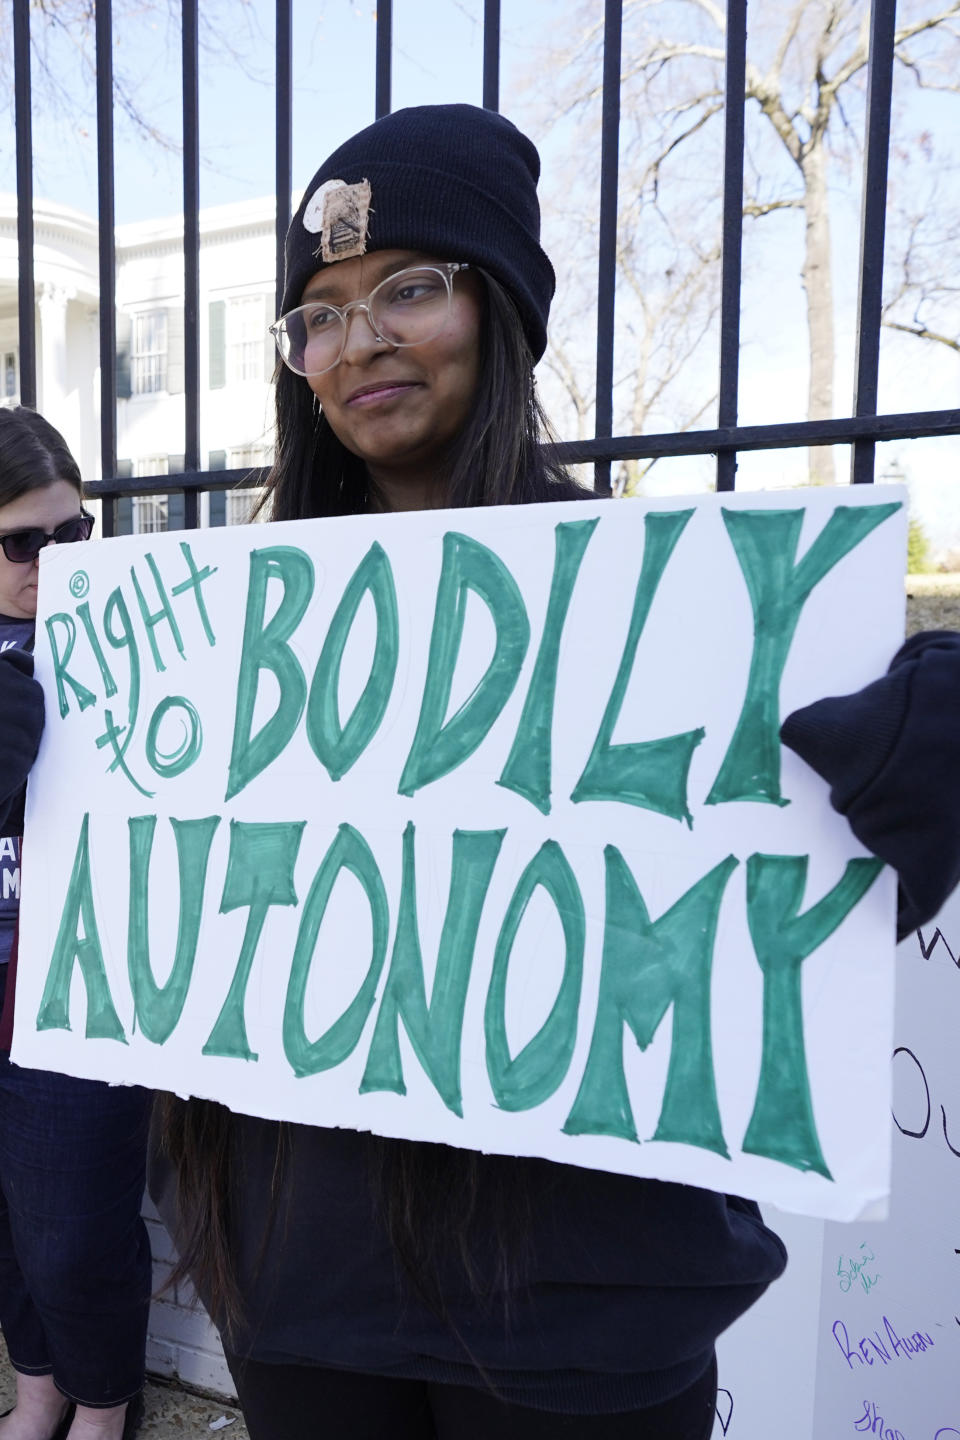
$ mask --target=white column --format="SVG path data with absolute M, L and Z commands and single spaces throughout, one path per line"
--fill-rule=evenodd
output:
M 85 334 L 88 376 L 81 398 L 84 437 L 82 450 L 81 469 L 85 479 L 101 478 L 100 423 L 100 374 L 99 327 L 100 317 L 98 305 L 90 305 L 85 312 L 86 330 Z M 100 507 L 97 501 L 97 515 L 99 521 Z
M 71 418 L 67 400 L 67 307 L 74 294 L 65 287 L 50 283 L 42 283 L 35 289 L 39 321 L 37 339 L 38 361 L 38 409 L 57 429 L 63 429 Z

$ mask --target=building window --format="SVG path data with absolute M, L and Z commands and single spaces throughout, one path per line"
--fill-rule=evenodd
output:
M 18 359 L 16 350 L 3 351 L 0 372 L 0 400 L 13 404 L 17 403 L 19 396 Z
M 133 497 L 133 534 L 144 534 L 162 532 L 168 530 L 168 502 L 166 496 Z
M 264 300 L 262 295 L 233 298 L 228 302 L 226 314 L 226 332 L 227 376 L 228 382 L 258 381 L 263 379 L 263 361 L 265 345 Z
M 145 497 L 134 497 L 133 506 L 133 533 L 140 534 L 162 532 L 168 530 L 168 501 L 166 496 L 147 496 Z
M 144 534 L 162 532 L 169 528 L 168 498 L 165 494 L 133 497 L 132 531 L 136 534 Z M 169 473 L 168 455 L 155 455 L 140 458 L 134 462 L 133 472 L 136 477 L 151 476 Z
M 154 310 L 137 313 L 133 318 L 133 339 L 131 359 L 131 388 L 133 394 L 152 394 L 166 390 L 167 374 L 167 315 L 165 310 Z
M 230 525 L 248 523 L 251 519 L 253 510 L 263 495 L 263 487 L 250 488 L 227 491 L 225 495 L 225 524 Z M 227 464 L 229 468 L 244 469 L 254 469 L 266 466 L 271 462 L 265 446 L 260 445 L 231 448 L 227 453 Z M 261 522 L 266 519 L 266 515 L 262 513 L 257 518 Z
M 225 495 L 225 524 L 230 525 L 248 524 L 252 519 L 262 523 L 267 517 L 262 512 L 255 517 L 252 512 L 264 494 L 262 487 L 228 491 Z

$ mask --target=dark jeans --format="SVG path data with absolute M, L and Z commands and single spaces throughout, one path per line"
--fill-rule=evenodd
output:
M 14 1369 L 27 1374 L 51 1374 L 60 1390 L 70 1399 L 89 1406 L 108 1407 L 122 1403 L 142 1389 L 151 1274 L 150 1245 L 140 1217 L 150 1093 L 135 1087 L 120 1087 L 12 1065 L 6 1052 L 0 1052 L 0 1324 Z
M 714 1427 L 717 1375 L 715 1359 L 703 1377 L 681 1395 L 665 1403 L 625 1414 L 589 1416 L 562 1415 L 505 1403 L 480 1389 L 324 1369 L 316 1366 L 280 1365 L 241 1360 L 227 1353 L 251 1440 L 407 1440 L 597 1440 L 709 1440 Z

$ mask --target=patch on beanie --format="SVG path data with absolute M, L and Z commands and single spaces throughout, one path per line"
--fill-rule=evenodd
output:
M 321 244 L 314 253 L 328 263 L 365 254 L 371 195 L 370 183 L 366 180 L 350 185 L 343 181 L 334 179 L 326 182 L 317 189 L 305 208 L 303 216 L 303 227 L 311 233 L 321 235 Z

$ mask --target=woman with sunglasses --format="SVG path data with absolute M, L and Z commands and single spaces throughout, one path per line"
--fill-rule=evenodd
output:
M 0 837 L 0 1289 L 0 1325 L 17 1381 L 16 1407 L 0 1419 L 0 1440 L 117 1440 L 134 1435 L 140 1414 L 151 1272 L 149 1245 L 140 1214 L 150 1093 L 16 1066 L 10 1062 L 24 781 L 35 757 L 43 721 L 42 692 L 31 676 L 40 551 L 48 545 L 87 541 L 94 521 L 83 509 L 80 471 L 61 436 L 38 413 L 17 407 L 0 410 Z
M 150 1183 L 189 1270 L 219 1326 L 253 1440 L 524 1440 L 560 1436 L 575 1440 L 707 1440 L 715 1427 L 715 1341 L 783 1270 L 785 1250 L 752 1203 L 682 1185 L 651 1182 L 533 1159 L 488 1156 L 338 1129 L 278 1124 L 167 1096 L 159 1107 Z M 584 494 L 544 451 L 532 368 L 542 353 L 555 277 L 539 242 L 537 150 L 505 118 L 458 104 L 400 111 L 353 137 L 328 159 L 311 182 L 287 234 L 284 312 L 273 329 L 283 363 L 276 380 L 277 456 L 268 486 L 272 518 L 288 519 L 404 509 L 575 500 Z

